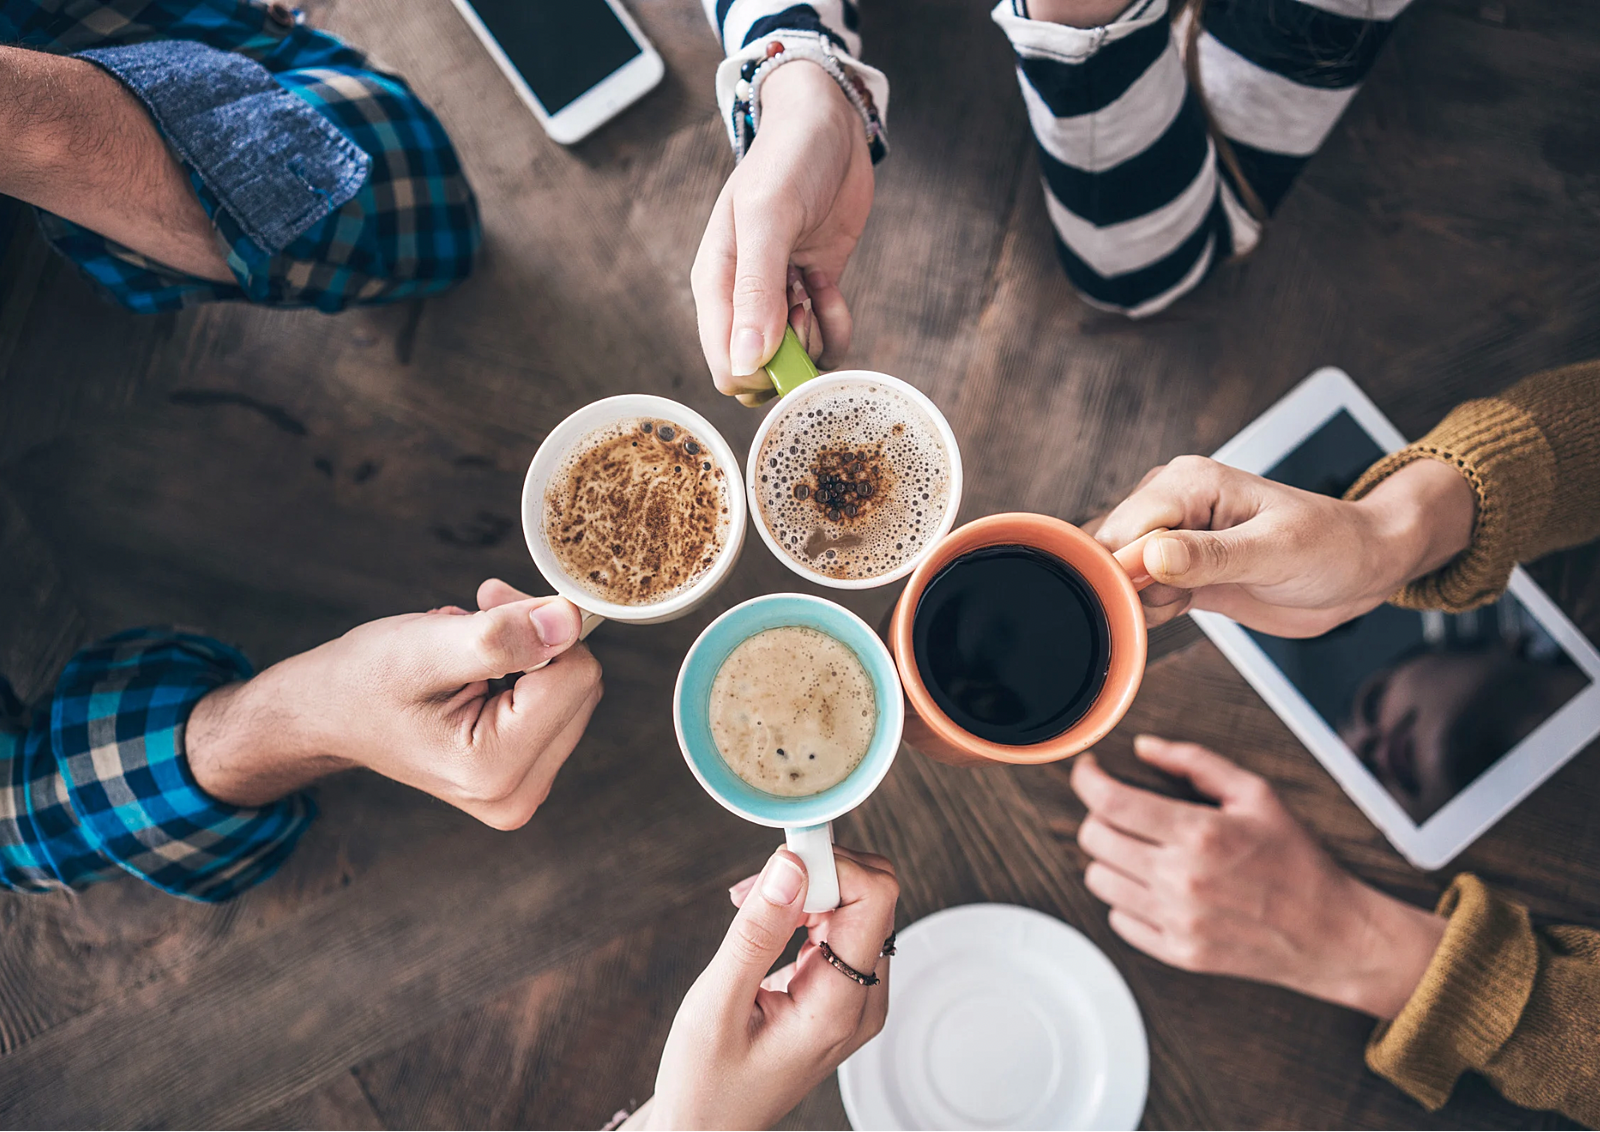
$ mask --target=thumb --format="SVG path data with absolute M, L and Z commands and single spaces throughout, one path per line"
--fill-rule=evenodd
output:
M 443 687 L 454 687 L 522 672 L 562 653 L 578 640 L 583 616 L 575 605 L 561 597 L 542 597 L 510 602 L 466 616 L 441 614 L 424 619 L 418 627 L 423 640 L 416 642 L 416 654 L 428 665 Z
M 736 378 L 753 374 L 776 354 L 789 318 L 787 278 L 793 241 L 773 223 L 771 213 L 735 205 L 736 258 L 733 285 L 733 315 L 729 349 L 730 371 Z
M 1253 521 L 1218 531 L 1171 530 L 1151 538 L 1144 547 L 1143 564 L 1154 581 L 1180 589 L 1191 590 L 1222 584 L 1248 583 L 1256 580 L 1271 553 Z
M 773 854 L 740 907 L 721 946 L 704 973 L 704 986 L 722 1010 L 736 1014 L 749 1011 L 763 980 L 805 918 L 803 907 L 808 878 L 799 857 L 782 847 Z

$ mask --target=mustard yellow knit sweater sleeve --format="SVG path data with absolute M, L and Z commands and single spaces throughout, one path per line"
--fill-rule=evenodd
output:
M 1556 1110 L 1591 1127 L 1600 1127 L 1600 932 L 1571 925 L 1534 929 L 1526 908 L 1496 896 L 1476 877 L 1466 873 L 1454 879 L 1436 909 L 1449 918 L 1446 933 L 1417 989 L 1393 1022 L 1380 1023 L 1366 1049 L 1367 1065 L 1433 1110 L 1443 1106 L 1462 1072 L 1477 1071 L 1511 1101 L 1529 1108 Z
M 1437 907 L 1449 920 L 1445 936 L 1417 989 L 1395 1020 L 1378 1025 L 1367 1049 L 1367 1065 L 1433 1110 L 1444 1104 L 1462 1072 L 1477 1071 L 1512 1101 L 1531 1108 L 1557 1110 L 1591 1126 L 1600 1127 L 1600 932 L 1571 925 L 1534 929 L 1525 908 L 1495 896 L 1474 876 L 1457 876 Z M 1477 513 L 1471 545 L 1445 567 L 1406 586 L 1391 600 L 1409 608 L 1461 611 L 1492 601 L 1504 590 L 1514 565 L 1600 536 L 1600 360 L 1533 375 L 1498 396 L 1461 404 L 1424 438 L 1376 463 L 1346 495 L 1359 499 L 1400 468 L 1418 459 L 1435 459 L 1459 469 L 1476 494 Z
M 1471 546 L 1442 569 L 1409 584 L 1390 600 L 1407 608 L 1463 611 L 1492 601 L 1504 590 L 1514 565 L 1600 536 L 1600 359 L 1530 376 L 1496 397 L 1462 403 L 1421 440 L 1379 461 L 1347 492 L 1347 498 L 1360 499 L 1396 470 L 1418 459 L 1435 459 L 1459 469 L 1477 496 L 1477 516 Z

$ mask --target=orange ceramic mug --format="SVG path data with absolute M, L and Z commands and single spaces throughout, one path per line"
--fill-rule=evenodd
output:
M 1029 513 L 1003 513 L 984 517 L 953 530 L 933 548 L 910 576 L 889 621 L 888 644 L 895 659 L 906 698 L 904 742 L 932 758 L 952 765 L 1035 764 L 1056 761 L 1080 753 L 1104 737 L 1125 715 L 1141 684 L 1147 653 L 1147 635 L 1142 605 L 1137 594 L 1152 581 L 1142 565 L 1143 546 L 1154 531 L 1113 555 L 1080 528 L 1054 517 Z M 922 595 L 935 576 L 957 558 L 982 548 L 1017 545 L 1043 551 L 1072 567 L 1090 587 L 1103 610 L 1109 632 L 1108 668 L 1101 690 L 1085 714 L 1059 736 L 1026 746 L 1010 746 L 984 739 L 961 728 L 936 704 L 917 667 L 913 646 L 913 622 Z

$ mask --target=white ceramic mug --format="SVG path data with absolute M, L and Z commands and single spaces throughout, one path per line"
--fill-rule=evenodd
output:
M 702 604 L 730 573 L 741 551 L 747 527 L 747 508 L 736 457 L 724 438 L 703 416 L 676 401 L 651 395 L 627 394 L 598 400 L 576 411 L 551 430 L 530 463 L 522 494 L 522 522 L 525 540 L 536 567 L 550 585 L 583 612 L 583 637 L 604 619 L 635 624 L 652 624 L 680 618 Z M 546 495 L 550 481 L 579 443 L 617 421 L 643 419 L 680 426 L 702 443 L 724 474 L 729 515 L 727 538 L 714 563 L 688 588 L 657 602 L 635 605 L 615 603 L 596 596 L 566 573 L 548 542 L 543 522 Z
M 953 528 L 961 502 L 963 479 L 961 457 L 955 436 L 944 415 L 926 395 L 902 379 L 874 371 L 844 370 L 821 375 L 805 352 L 792 328 L 786 328 L 783 345 L 765 368 L 780 396 L 766 416 L 752 442 L 745 473 L 747 504 L 760 537 L 776 557 L 797 574 L 819 584 L 839 589 L 860 590 L 875 588 L 907 577 Z M 801 410 L 816 397 L 838 388 L 856 386 L 885 386 L 915 406 L 928 418 L 948 456 L 949 495 L 939 523 L 929 534 L 922 549 L 888 573 L 866 578 L 838 578 L 809 568 L 785 551 L 771 532 L 760 506 L 757 486 L 762 448 L 776 423 Z

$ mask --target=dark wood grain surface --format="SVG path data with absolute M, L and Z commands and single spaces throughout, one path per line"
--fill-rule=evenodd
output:
M 222 306 L 141 320 L 108 306 L 40 243 L 21 208 L 0 207 L 0 668 L 31 699 L 83 640 L 140 622 L 200 625 L 267 663 L 378 615 L 467 600 L 486 575 L 546 593 L 522 548 L 516 505 L 525 464 L 550 426 L 588 399 L 629 390 L 686 399 L 743 449 L 759 418 L 713 394 L 700 361 L 686 276 L 705 216 L 731 162 L 709 93 L 718 51 L 696 0 L 637 0 L 632 6 L 668 62 L 664 87 L 575 149 L 549 144 L 445 0 L 323 0 L 310 17 L 372 49 L 427 97 L 453 134 L 483 205 L 488 239 L 476 278 L 438 299 L 334 317 Z M 1413 436 L 1462 399 L 1600 350 L 1600 9 L 1550 0 L 1422 0 L 1400 23 L 1366 89 L 1288 199 L 1259 251 L 1163 316 L 1133 325 L 1078 303 L 1055 266 L 1029 138 L 1005 44 L 980 0 L 877 0 L 862 7 L 869 56 L 893 77 L 892 158 L 880 168 L 875 216 L 846 280 L 858 331 L 850 362 L 907 377 L 943 405 L 960 439 L 969 477 L 963 517 L 1016 508 L 1082 519 L 1120 498 L 1148 467 L 1180 452 L 1209 451 L 1319 364 L 1340 364 Z M 607 703 L 530 826 L 498 834 L 428 797 L 362 773 L 318 785 L 321 817 L 279 877 L 225 907 L 192 906 L 127 881 L 51 897 L 0 897 L 0 1122 L 7 1126 L 592 1127 L 647 1096 L 673 1011 L 731 917 L 723 888 L 761 863 L 773 837 L 722 812 L 682 768 L 667 710 L 678 657 L 721 608 L 797 581 L 755 542 L 711 607 L 673 625 L 604 629 L 592 642 L 606 669 Z M 1014 772 L 954 770 L 908 755 L 839 836 L 896 858 L 904 879 L 901 924 L 964 901 L 1015 901 L 1061 916 L 1106 949 L 1133 987 L 1151 1036 L 1150 1127 L 1543 1127 L 1562 1122 L 1513 1107 L 1472 1079 L 1434 1116 L 1362 1068 L 1367 1019 L 1268 987 L 1174 972 L 1122 945 L 1083 886 L 1065 765 Z M 1409 869 L 1213 648 L 1186 624 L 1160 634 L 1145 690 L 1102 754 L 1132 777 L 1129 737 L 1139 729 L 1205 741 L 1274 779 L 1294 811 L 1353 869 L 1392 891 L 1428 903 L 1447 879 Z M 1587 750 L 1457 861 L 1552 918 L 1600 923 L 1600 757 Z M 1600 555 L 1592 546 L 1546 560 L 1535 571 L 1591 636 L 1600 635 Z M 832 1080 L 787 1118 L 791 1127 L 844 1126 Z M 874 622 L 893 592 L 846 599 Z

